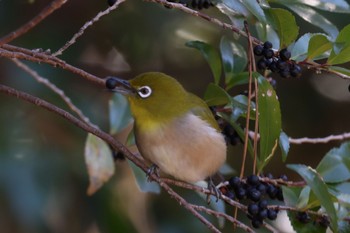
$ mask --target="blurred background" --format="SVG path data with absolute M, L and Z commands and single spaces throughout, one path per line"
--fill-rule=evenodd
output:
M 69 232 L 97 233 L 112 232 L 165 232 L 169 233 L 188 232 L 210 232 L 198 220 L 163 192 L 158 195 L 139 192 L 126 161 L 117 163 L 115 176 L 93 196 L 85 195 L 89 180 L 83 155 L 86 133 L 56 115 L 12 97 L 1 94 L 0 99 L 0 233 Z M 185 47 L 185 42 L 191 40 L 201 40 L 218 47 L 220 39 L 223 35 L 233 39 L 232 33 L 212 24 L 174 9 L 168 9 L 159 5 L 136 0 L 128 0 L 116 10 L 89 28 L 81 38 L 60 57 L 68 63 L 102 78 L 112 75 L 129 79 L 142 72 L 151 71 L 161 71 L 175 77 L 190 91 L 202 96 L 212 77 L 209 67 L 198 51 Z M 283 79 L 276 77 L 278 94 L 282 112 L 283 129 L 291 137 L 319 137 L 350 132 L 350 94 L 348 88 L 350 82 L 328 74 L 316 74 L 305 69 L 300 79 Z M 106 0 L 83 1 L 77 0 L 68 2 L 27 34 L 15 40 L 11 44 L 31 49 L 40 48 L 55 51 L 65 44 L 82 25 L 108 6 Z M 112 94 L 69 72 L 43 64 L 25 63 L 61 88 L 88 117 L 103 130 L 109 131 L 108 102 Z M 44 99 L 62 108 L 68 109 L 61 99 L 16 66 L 11 60 L 0 58 L 0 79 L 2 83 Z M 51 1 L 45 0 L 0 0 L 0 37 L 12 31 L 33 17 Z M 334 147 L 339 146 L 340 142 L 311 145 L 292 145 L 286 163 L 303 163 L 315 167 L 325 153 Z M 287 174 L 290 179 L 300 179 L 290 172 L 277 154 L 266 170 L 275 175 Z M 239 171 L 243 146 L 239 144 L 229 149 L 229 163 L 235 170 Z M 350 23 L 348 15 L 324 13 L 340 29 Z M 175 190 L 192 202 L 203 204 L 196 194 L 179 189 Z M 302 34 L 320 30 L 297 18 Z M 214 8 L 204 12 L 229 22 L 226 18 Z M 231 94 L 235 95 L 245 91 L 244 87 L 233 89 Z M 232 232 L 232 226 L 227 223 L 224 232 Z M 215 224 L 215 218 L 208 217 Z

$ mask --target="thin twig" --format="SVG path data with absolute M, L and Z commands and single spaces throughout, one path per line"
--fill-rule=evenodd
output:
M 63 69 L 79 75 L 88 80 L 100 86 L 105 86 L 105 80 L 101 79 L 100 78 L 89 73 L 81 69 L 75 67 L 56 57 L 43 53 L 35 52 L 30 50 L 9 45 L 3 45 L 0 49 L 0 56 L 4 57 L 21 59 L 28 60 L 33 62 L 50 64 L 54 67 L 59 67 Z
M 231 24 L 225 23 L 216 18 L 214 18 L 203 13 L 189 8 L 182 4 L 178 3 L 176 3 L 164 0 L 145 0 L 145 1 L 157 3 L 161 4 L 167 7 L 172 8 L 178 9 L 184 12 L 194 16 L 199 17 L 208 21 L 221 27 L 221 28 L 228 29 L 237 34 L 242 36 L 247 37 L 247 33 Z M 256 38 L 252 36 L 252 40 L 254 44 L 261 44 L 262 42 Z
M 350 76 L 340 73 L 334 70 L 330 70 L 329 67 L 329 65 L 325 64 L 320 64 L 316 62 L 308 60 L 306 60 L 299 63 L 306 66 L 307 66 L 308 69 L 312 69 L 316 71 L 316 73 L 320 73 L 322 71 L 339 76 L 340 78 L 349 80 L 350 78 Z
M 105 141 L 112 146 L 113 149 L 120 151 L 131 161 L 145 172 L 147 172 L 148 168 L 144 162 L 139 158 L 130 152 L 123 144 L 116 140 L 110 135 L 101 130 L 90 125 L 82 121 L 75 117 L 71 114 L 61 109 L 56 106 L 51 104 L 46 101 L 23 92 L 14 89 L 4 85 L 0 85 L 0 92 L 13 96 L 31 103 L 43 108 L 47 110 L 55 113 L 66 119 L 75 125 L 87 132 L 91 133 Z M 150 174 L 151 178 L 167 191 L 170 196 L 177 200 L 179 204 L 188 210 L 212 231 L 217 233 L 221 233 L 215 226 L 206 219 L 196 210 L 183 198 L 179 195 L 158 177 L 154 174 Z
M 310 138 L 306 137 L 300 138 L 289 138 L 289 142 L 292 144 L 303 144 L 310 143 L 314 144 L 323 143 L 327 143 L 331 141 L 340 141 L 350 139 L 350 133 L 348 132 L 349 133 L 345 133 L 337 135 L 330 135 L 323 138 Z
M 8 34 L 1 38 L 0 39 L 0 46 L 9 42 L 19 37 L 27 32 L 38 24 L 44 19 L 62 6 L 68 0 L 54 0 L 32 19 L 28 22 L 26 23 L 16 30 Z
M 78 115 L 80 119 L 84 121 L 85 123 L 90 124 L 97 128 L 99 127 L 91 123 L 88 117 L 84 115 L 82 111 L 77 107 L 74 105 L 70 98 L 66 95 L 65 95 L 64 91 L 59 88 L 54 84 L 52 83 L 47 79 L 41 76 L 34 70 L 17 59 L 11 59 L 17 66 L 26 72 L 33 77 L 36 81 L 45 85 L 46 86 L 55 93 L 60 96 L 63 101 L 67 104 L 70 109 Z
M 255 231 L 251 228 L 246 225 L 235 218 L 232 217 L 224 213 L 212 210 L 212 209 L 207 208 L 203 206 L 200 206 L 191 204 L 191 206 L 195 209 L 206 213 L 214 216 L 218 218 L 222 217 L 231 222 L 235 224 L 236 224 L 237 227 L 241 228 L 247 232 L 254 233 Z
M 118 8 L 119 5 L 125 1 L 126 0 L 118 0 L 115 4 L 103 11 L 98 13 L 92 20 L 90 20 L 84 24 L 76 34 L 62 47 L 59 50 L 52 54 L 54 56 L 58 56 L 62 54 L 65 50 L 75 43 L 78 38 L 83 35 L 83 34 L 88 27 L 92 26 L 95 22 L 99 21 L 101 17 L 108 14 L 112 11 Z
M 257 152 L 258 136 L 257 138 L 259 122 L 258 119 L 259 119 L 258 98 L 258 88 L 257 81 L 258 80 L 254 79 L 255 89 L 255 106 L 256 104 L 255 113 L 255 118 L 254 135 L 253 152 L 254 150 L 253 170 L 253 174 L 257 173 L 256 172 L 257 160 Z M 251 73 L 256 71 L 255 60 L 253 51 L 253 47 L 251 38 L 251 34 L 250 34 L 247 22 L 245 20 L 244 24 L 246 32 L 248 36 L 248 48 L 249 68 L 249 73 L 250 77 L 253 74 Z M 249 96 L 251 100 L 251 98 L 253 97 Z

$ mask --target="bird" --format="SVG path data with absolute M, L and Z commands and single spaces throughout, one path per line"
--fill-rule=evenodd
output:
M 227 149 L 225 139 L 213 114 L 204 100 L 186 90 L 175 78 L 160 72 L 147 72 L 139 75 L 129 81 L 115 77 L 108 77 L 106 80 L 106 87 L 112 91 L 123 94 L 127 98 L 134 121 L 134 132 L 136 145 L 142 157 L 151 165 L 149 171 L 153 171 L 153 167 L 176 179 L 189 183 L 196 183 L 209 178 L 216 173 L 225 162 Z

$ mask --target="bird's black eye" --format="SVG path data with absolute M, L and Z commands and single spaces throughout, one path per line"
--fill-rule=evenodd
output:
M 152 89 L 148 86 L 143 86 L 139 88 L 137 92 L 138 92 L 138 94 L 141 98 L 145 98 L 149 97 L 152 93 Z

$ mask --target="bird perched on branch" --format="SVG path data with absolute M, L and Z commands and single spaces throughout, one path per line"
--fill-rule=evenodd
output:
M 128 81 L 113 77 L 107 78 L 106 85 L 110 90 L 118 92 L 126 96 L 129 103 L 132 114 L 135 120 L 134 129 L 136 144 L 142 156 L 154 166 L 151 167 L 157 167 L 163 172 L 185 182 L 193 183 L 204 180 L 217 172 L 226 159 L 226 145 L 224 137 L 221 133 L 218 125 L 211 111 L 203 100 L 191 93 L 187 92 L 177 80 L 163 73 L 149 72 L 140 75 Z

